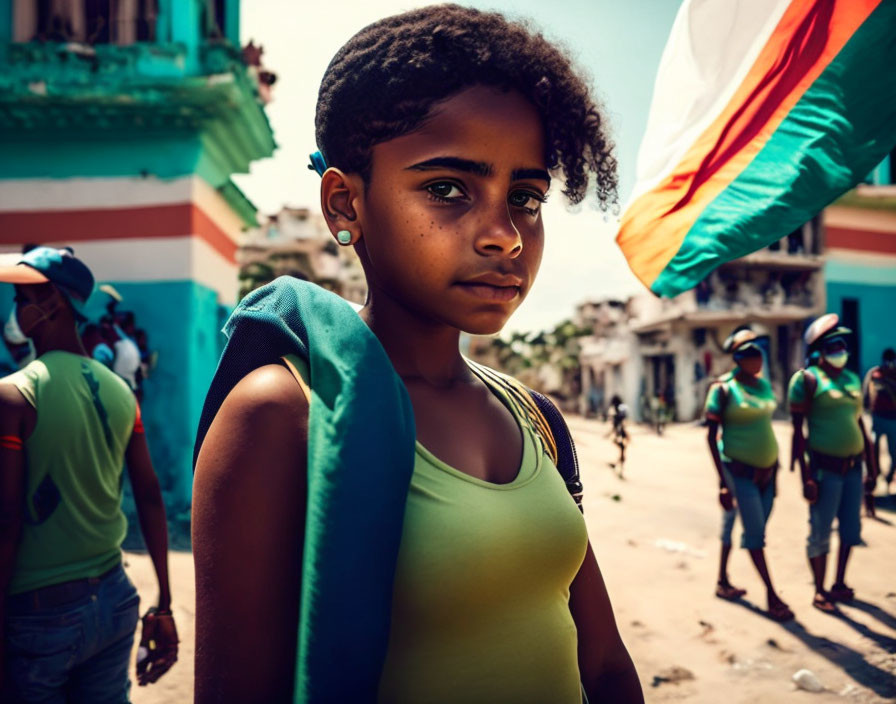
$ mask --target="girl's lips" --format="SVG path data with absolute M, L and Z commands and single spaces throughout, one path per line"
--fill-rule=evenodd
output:
M 476 283 L 457 283 L 458 286 L 470 294 L 476 297 L 484 300 L 500 302 L 509 302 L 520 296 L 520 287 L 515 285 L 511 286 L 499 286 L 478 282 Z

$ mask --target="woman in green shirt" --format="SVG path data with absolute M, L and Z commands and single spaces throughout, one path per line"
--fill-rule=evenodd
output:
M 793 455 L 800 465 L 804 496 L 809 503 L 810 525 L 807 552 L 815 584 L 813 606 L 828 613 L 836 610 L 834 601 L 852 601 L 855 592 L 845 584 L 845 572 L 851 548 L 861 542 L 862 464 L 864 458 L 869 468 L 866 490 L 872 490 L 877 477 L 877 467 L 861 414 L 862 404 L 861 381 L 856 374 L 845 368 L 849 356 L 846 338 L 852 330 L 838 325 L 839 319 L 835 313 L 818 318 L 807 330 L 804 336 L 810 355 L 817 354 L 817 360 L 806 369 L 798 371 L 791 379 L 788 394 L 794 432 Z M 829 592 L 823 589 L 833 520 L 837 516 L 840 541 L 836 579 Z M 808 420 L 808 438 L 803 435 L 803 420 Z
M 711 386 L 707 395 L 706 414 L 708 425 L 708 443 L 720 483 L 719 501 L 725 511 L 719 579 L 716 592 L 720 598 L 737 599 L 746 592 L 731 585 L 727 575 L 727 562 L 731 547 L 731 535 L 735 514 L 735 499 L 743 523 L 742 547 L 747 549 L 767 590 L 768 616 L 778 622 L 793 619 L 793 613 L 774 590 L 764 553 L 766 523 L 771 511 L 775 494 L 775 480 L 778 464 L 778 447 L 771 425 L 771 418 L 777 404 L 771 385 L 761 376 L 763 357 L 756 333 L 749 329 L 740 329 L 725 341 L 725 351 L 732 354 L 736 366 Z

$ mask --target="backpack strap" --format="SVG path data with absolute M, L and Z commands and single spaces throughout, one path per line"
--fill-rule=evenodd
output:
M 707 395 L 711 392 L 712 388 L 716 386 L 719 387 L 721 398 L 721 406 L 719 410 L 720 416 L 720 423 L 722 415 L 727 407 L 729 400 L 729 393 L 727 385 L 728 380 L 719 378 L 713 381 L 709 386 L 707 391 Z
M 806 401 L 806 407 L 804 415 L 808 415 L 810 411 L 818 385 L 818 378 L 808 368 L 803 368 L 801 372 L 805 389 Z
M 555 443 L 557 458 L 555 462 L 558 470 L 566 483 L 567 489 L 581 511 L 583 511 L 582 502 L 584 489 L 580 477 L 577 455 L 572 437 L 564 418 L 553 402 L 545 396 L 533 390 L 527 389 L 538 409 L 547 422 Z
M 479 374 L 504 388 L 519 405 L 527 416 L 544 443 L 545 450 L 557 468 L 566 485 L 569 492 L 582 511 L 583 486 L 580 479 L 577 457 L 572 437 L 561 413 L 547 397 L 530 389 L 514 378 L 467 359 L 467 363 Z

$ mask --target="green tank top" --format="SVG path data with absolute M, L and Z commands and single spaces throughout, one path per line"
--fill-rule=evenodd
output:
M 818 379 L 813 399 L 807 399 L 805 377 L 802 371 L 795 372 L 790 382 L 788 396 L 792 412 L 803 410 L 808 402 L 808 445 L 811 450 L 838 457 L 849 457 L 861 453 L 864 448 L 864 438 L 858 424 L 862 406 L 861 382 L 858 375 L 845 368 L 834 378 L 818 366 L 812 366 L 808 371 Z
M 722 432 L 720 451 L 724 459 L 732 459 L 757 467 L 765 468 L 774 464 L 778 457 L 778 445 L 772 429 L 771 421 L 777 402 L 771 385 L 765 378 L 758 378 L 756 386 L 746 385 L 737 380 L 733 373 L 727 373 L 709 388 L 706 403 L 706 418 L 720 422 Z
M 2 381 L 16 386 L 37 413 L 36 427 L 24 444 L 27 462 L 26 479 L 26 502 L 23 528 L 8 593 L 14 594 L 75 579 L 98 576 L 115 566 L 121 559 L 120 547 L 127 525 L 121 506 L 124 453 L 135 423 L 137 399 L 122 380 L 98 361 L 66 352 L 52 350 Z
M 583 518 L 527 417 L 503 388 L 483 379 L 515 416 L 523 434 L 523 456 L 517 478 L 508 484 L 494 484 L 475 478 L 445 464 L 417 442 L 415 464 L 409 490 L 395 578 L 389 645 L 379 689 L 379 702 L 391 704 L 401 702 L 454 703 L 502 702 L 580 704 L 582 699 L 577 653 L 577 631 L 569 609 L 569 588 L 585 557 L 588 535 Z M 307 366 L 300 358 L 289 357 L 307 382 Z

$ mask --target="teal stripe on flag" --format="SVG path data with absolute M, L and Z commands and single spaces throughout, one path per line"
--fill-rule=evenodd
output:
M 678 252 L 650 287 L 655 294 L 672 297 L 693 287 L 723 263 L 765 247 L 792 232 L 865 177 L 896 143 L 896 0 L 883 0 L 798 102 L 750 164 L 707 207 L 690 228 Z

